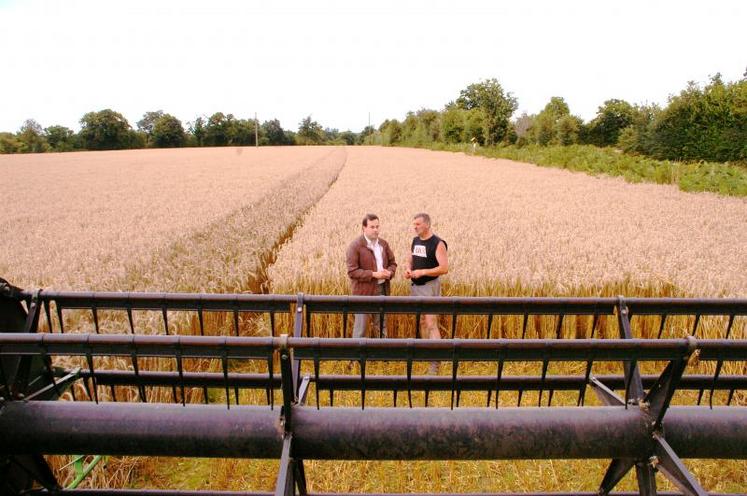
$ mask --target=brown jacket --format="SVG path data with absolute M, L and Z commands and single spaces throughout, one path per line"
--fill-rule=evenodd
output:
M 372 296 L 377 294 L 377 288 L 378 280 L 372 277 L 372 273 L 377 270 L 375 256 L 372 249 L 368 248 L 366 238 L 362 234 L 352 242 L 349 246 L 346 253 L 346 261 L 348 273 L 351 280 L 352 290 L 352 295 Z M 383 267 L 391 272 L 393 278 L 397 267 L 394 255 L 387 242 L 379 237 L 378 241 L 382 248 Z M 384 283 L 385 294 L 389 294 L 390 279 Z

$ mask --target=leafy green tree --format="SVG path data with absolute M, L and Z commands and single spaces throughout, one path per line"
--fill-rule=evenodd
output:
M 382 145 L 387 146 L 395 145 L 402 140 L 403 132 L 402 124 L 396 119 L 390 120 L 386 119 L 379 128 L 380 134 L 381 132 Z
M 531 130 L 534 125 L 534 116 L 530 116 L 525 112 L 513 122 L 514 133 L 516 137 L 516 142 L 514 143 L 518 146 L 524 146 L 529 143 L 532 138 Z
M 484 144 L 493 145 L 502 141 L 507 135 L 510 117 L 517 108 L 518 104 L 516 99 L 510 93 L 505 93 L 502 87 L 497 80 L 493 78 L 469 85 L 466 89 L 462 90 L 456 103 L 461 109 L 472 110 L 478 109 L 482 112 L 483 124 Z
M 559 118 L 555 123 L 554 136 L 553 141 L 560 145 L 571 145 L 579 142 L 579 137 L 583 122 L 579 117 L 568 114 Z
M 368 125 L 358 134 L 357 139 L 357 144 L 361 145 L 364 144 L 369 144 L 371 137 L 376 133 L 376 129 L 372 126 Z
M 530 131 L 532 141 L 541 145 L 560 144 L 560 138 L 558 125 L 560 120 L 570 115 L 569 107 L 562 97 L 552 97 L 540 113 L 535 116 Z M 572 131 L 569 127 L 573 127 L 574 121 L 567 119 L 564 122 L 564 128 L 562 132 L 562 141 L 568 141 L 573 135 Z M 576 128 L 575 139 L 577 139 L 578 131 Z
M 692 82 L 678 95 L 671 98 L 667 107 L 658 114 L 652 127 L 653 149 L 654 155 L 660 158 L 682 160 L 733 161 L 747 161 L 747 80 L 743 79 L 733 83 L 724 83 L 718 73 L 703 89 Z
M 39 153 L 47 150 L 48 146 L 42 126 L 36 121 L 32 119 L 27 119 L 21 127 L 17 135 L 17 139 L 21 144 L 21 153 Z
M 21 149 L 23 145 L 13 133 L 4 132 L 0 132 L 0 153 L 4 154 L 15 153 L 20 153 Z
M 348 130 L 341 132 L 339 136 L 340 138 L 345 144 L 350 146 L 355 144 L 356 143 L 358 138 L 357 134 L 349 130 Z
M 464 141 L 467 142 L 471 142 L 472 138 L 475 138 L 478 144 L 482 145 L 486 145 L 486 134 L 484 126 L 485 119 L 482 110 L 478 108 L 465 111 L 465 118 Z
M 276 146 L 289 144 L 286 140 L 286 135 L 278 119 L 272 119 L 274 120 L 265 121 L 261 126 L 262 133 L 265 141 L 260 141 L 261 144 L 266 144 Z
M 202 116 L 198 116 L 192 123 L 189 123 L 188 128 L 189 135 L 191 135 L 190 141 L 192 141 L 195 146 L 204 146 L 204 143 L 206 131 L 206 124 L 205 120 Z
M 204 144 L 207 146 L 224 146 L 228 145 L 232 137 L 232 130 L 234 118 L 232 114 L 225 115 L 221 112 L 216 112 L 208 118 L 205 128 Z
M 44 130 L 47 141 L 53 151 L 58 152 L 73 151 L 77 146 L 75 133 L 70 129 L 66 127 L 58 125 L 54 125 L 46 128 Z
M 303 145 L 312 145 L 321 144 L 324 138 L 324 131 L 321 125 L 312 119 L 310 115 L 309 115 L 300 122 L 298 131 L 296 137 L 296 143 Z
M 79 136 L 83 147 L 90 150 L 97 150 L 120 149 L 128 148 L 132 143 L 133 139 L 130 126 L 126 119 L 121 114 L 110 109 L 106 109 L 96 112 L 90 112 L 85 114 L 80 121 L 82 127 Z
M 634 118 L 632 124 L 621 131 L 618 138 L 617 146 L 627 153 L 652 155 L 654 152 L 655 146 L 653 135 L 653 126 L 661 110 L 656 104 L 651 105 L 636 105 Z
M 185 133 L 181 121 L 175 117 L 169 114 L 162 114 L 153 124 L 150 134 L 153 146 L 161 148 L 180 147 L 184 145 L 185 141 Z
M 156 111 L 152 111 L 146 112 L 141 120 L 136 123 L 138 130 L 146 134 L 150 145 L 152 145 L 153 135 L 153 131 L 156 123 L 160 118 L 164 116 L 164 112 L 161 109 Z
M 453 104 L 449 104 L 445 109 L 441 115 L 440 124 L 440 140 L 446 143 L 455 144 L 465 142 L 464 136 L 465 128 L 465 111 Z
M 606 100 L 598 109 L 597 115 L 589 124 L 586 134 L 586 140 L 590 143 L 599 146 L 607 146 L 616 145 L 621 131 L 632 124 L 635 117 L 635 108 L 629 103 L 623 100 L 617 99 Z

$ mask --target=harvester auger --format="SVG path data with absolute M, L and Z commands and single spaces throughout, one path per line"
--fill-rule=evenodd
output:
M 656 495 L 657 471 L 687 495 L 707 494 L 681 459 L 747 459 L 747 390 L 745 322 L 747 299 L 374 297 L 25 291 L 1 281 L 0 288 L 0 488 L 3 494 L 118 495 L 229 495 L 258 493 L 61 488 L 43 455 L 73 454 L 251 458 L 280 459 L 275 494 L 307 494 L 304 460 L 408 460 L 611 459 L 596 494 L 609 494 L 629 471 L 635 470 L 640 495 Z M 352 339 L 317 335 L 348 335 L 348 316 L 357 312 L 414 318 L 412 339 Z M 420 314 L 449 315 L 451 338 L 440 340 L 415 339 Z M 484 317 L 484 339 L 458 339 L 458 321 Z M 269 322 L 267 336 L 243 336 L 241 324 L 249 317 Z M 658 320 L 650 338 L 634 337 L 633 317 Z M 139 329 L 132 314 L 145 312 L 159 314 L 161 329 Z M 207 332 L 206 314 L 223 315 L 225 335 Z M 521 330 L 521 339 L 497 338 L 510 317 Z M 688 326 L 682 337 L 661 339 L 668 321 Z M 435 360 L 448 375 L 420 375 L 416 372 Z M 553 338 L 539 337 L 538 319 L 551 320 Z M 399 366 L 401 374 L 376 374 L 382 361 Z M 587 319 L 586 334 L 563 324 L 568 319 Z M 355 364 L 352 374 L 330 373 L 338 362 Z M 574 364 L 579 373 L 551 373 L 558 364 Z M 600 337 L 603 324 L 615 332 L 615 338 Z M 174 319 L 174 313 L 192 315 L 191 319 Z M 707 325 L 711 339 L 698 337 Z M 526 338 L 531 327 L 538 337 Z M 385 405 L 383 392 L 392 393 Z

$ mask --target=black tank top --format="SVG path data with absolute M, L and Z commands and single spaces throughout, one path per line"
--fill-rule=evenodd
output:
M 412 270 L 436 268 L 439 264 L 436 255 L 436 250 L 439 242 L 443 241 L 446 248 L 448 249 L 447 243 L 443 240 L 434 234 L 429 238 L 425 240 L 421 240 L 419 236 L 414 237 L 411 244 L 412 266 Z M 423 285 L 429 281 L 437 279 L 437 276 L 423 276 L 416 279 L 412 279 L 413 284 L 418 285 Z

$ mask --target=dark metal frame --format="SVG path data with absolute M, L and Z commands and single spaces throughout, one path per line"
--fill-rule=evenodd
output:
M 747 458 L 747 408 L 730 406 L 736 390 L 747 390 L 747 377 L 721 375 L 724 362 L 747 360 L 747 340 L 730 339 L 736 318 L 747 315 L 747 299 L 531 298 L 444 298 L 124 293 L 28 292 L 0 284 L 0 296 L 25 302 L 28 311 L 23 329 L 0 329 L 0 360 L 16 365 L 8 378 L 8 366 L 1 367 L 0 431 L 8 433 L 10 441 L 0 452 L 28 472 L 49 491 L 60 491 L 35 453 L 62 453 L 74 446 L 83 452 L 217 456 L 280 457 L 281 462 L 275 494 L 307 494 L 303 459 L 597 458 L 605 454 L 613 458 L 598 493 L 607 495 L 630 469 L 636 468 L 640 494 L 656 494 L 655 471 L 660 471 L 686 494 L 706 494 L 678 457 Z M 349 313 L 413 314 L 417 326 L 422 314 L 451 315 L 452 340 L 311 338 L 313 314 L 342 314 L 344 335 Z M 523 315 L 523 335 L 530 315 L 556 315 L 556 339 L 454 339 L 461 315 L 486 315 L 489 338 L 494 315 Z M 635 339 L 631 327 L 632 315 L 660 315 L 660 337 L 669 315 L 696 316 L 690 335 L 681 339 Z M 600 316 L 616 316 L 621 339 L 560 339 L 565 315 L 593 315 L 593 333 Z M 99 402 L 98 388 L 125 385 L 137 387 L 141 400 L 146 400 L 145 387 L 170 387 L 183 406 Z M 269 313 L 272 337 L 240 337 L 239 313 Z M 169 334 L 168 311 L 197 311 L 201 337 Z M 62 311 L 68 309 L 87 309 L 93 313 L 94 334 L 64 333 Z M 162 311 L 165 335 L 136 335 L 132 310 Z M 227 408 L 186 403 L 184 390 L 189 387 L 225 389 Z M 203 311 L 229 312 L 236 336 L 204 336 Z M 360 391 L 361 410 L 320 406 L 319 390 L 336 391 Z M 556 390 L 577 392 L 577 405 L 584 405 L 586 386 L 590 386 L 605 407 L 584 408 L 550 407 Z M 98 310 L 123 310 L 127 315 L 131 334 L 101 334 Z M 397 392 L 407 392 L 409 409 L 366 408 L 366 391 L 392 391 L 396 407 Z M 702 340 L 696 337 L 702 315 L 719 315 L 728 318 L 724 339 Z M 413 391 L 431 391 L 451 391 L 451 408 L 412 408 Z M 519 405 L 523 391 L 539 391 L 538 407 L 499 408 L 499 393 L 517 390 Z M 53 399 L 75 381 L 82 381 L 92 402 L 44 402 L 28 400 Z M 710 390 L 709 407 L 669 407 L 674 393 L 684 390 L 698 390 L 698 406 L 705 391 Z M 405 376 L 367 376 L 366 365 L 373 361 L 399 361 L 405 363 Z M 434 360 L 451 363 L 451 376 L 413 376 L 413 363 Z M 548 376 L 550 362 L 573 361 L 587 364 L 584 376 Z M 506 362 L 529 361 L 541 364 L 541 377 L 503 375 Z M 176 361 L 176 372 L 139 371 L 138 362 L 141 357 L 164 357 Z M 95 370 L 95 357 L 122 356 L 131 358 L 133 371 Z M 321 375 L 321 363 L 340 360 L 358 362 L 358 375 Z M 267 363 L 267 375 L 230 372 L 229 360 L 256 359 Z M 184 371 L 183 360 L 198 357 L 220 360 L 222 373 Z M 470 360 L 495 364 L 495 376 L 459 376 L 459 364 Z M 715 376 L 684 375 L 689 359 L 717 361 Z M 240 389 L 266 390 L 269 407 L 239 405 Z M 83 356 L 88 368 L 62 371 L 52 367 L 51 356 Z M 154 434 L 133 439 L 115 423 L 101 424 L 104 418 L 140 423 Z M 466 391 L 485 391 L 489 408 L 460 408 L 460 395 Z M 593 376 L 594 362 L 622 362 L 624 375 Z M 293 336 L 277 333 L 275 321 L 278 312 L 293 315 Z M 36 333 L 43 312 L 52 331 L 51 306 L 55 306 L 60 326 L 56 333 Z M 660 376 L 640 375 L 640 362 L 667 363 Z M 713 393 L 718 390 L 730 391 L 725 407 L 713 407 Z M 306 406 L 310 385 L 314 385 L 317 406 Z M 280 413 L 273 413 L 275 390 L 282 393 Z M 313 364 L 313 374 L 301 375 L 302 360 Z M 249 437 L 230 431 L 235 424 L 248 428 Z M 231 406 L 230 389 L 234 390 L 237 405 Z M 413 438 L 412 432 L 427 432 L 429 436 Z M 542 393 L 548 391 L 548 401 L 543 407 Z M 94 432 L 86 431 L 86 425 L 97 425 Z

